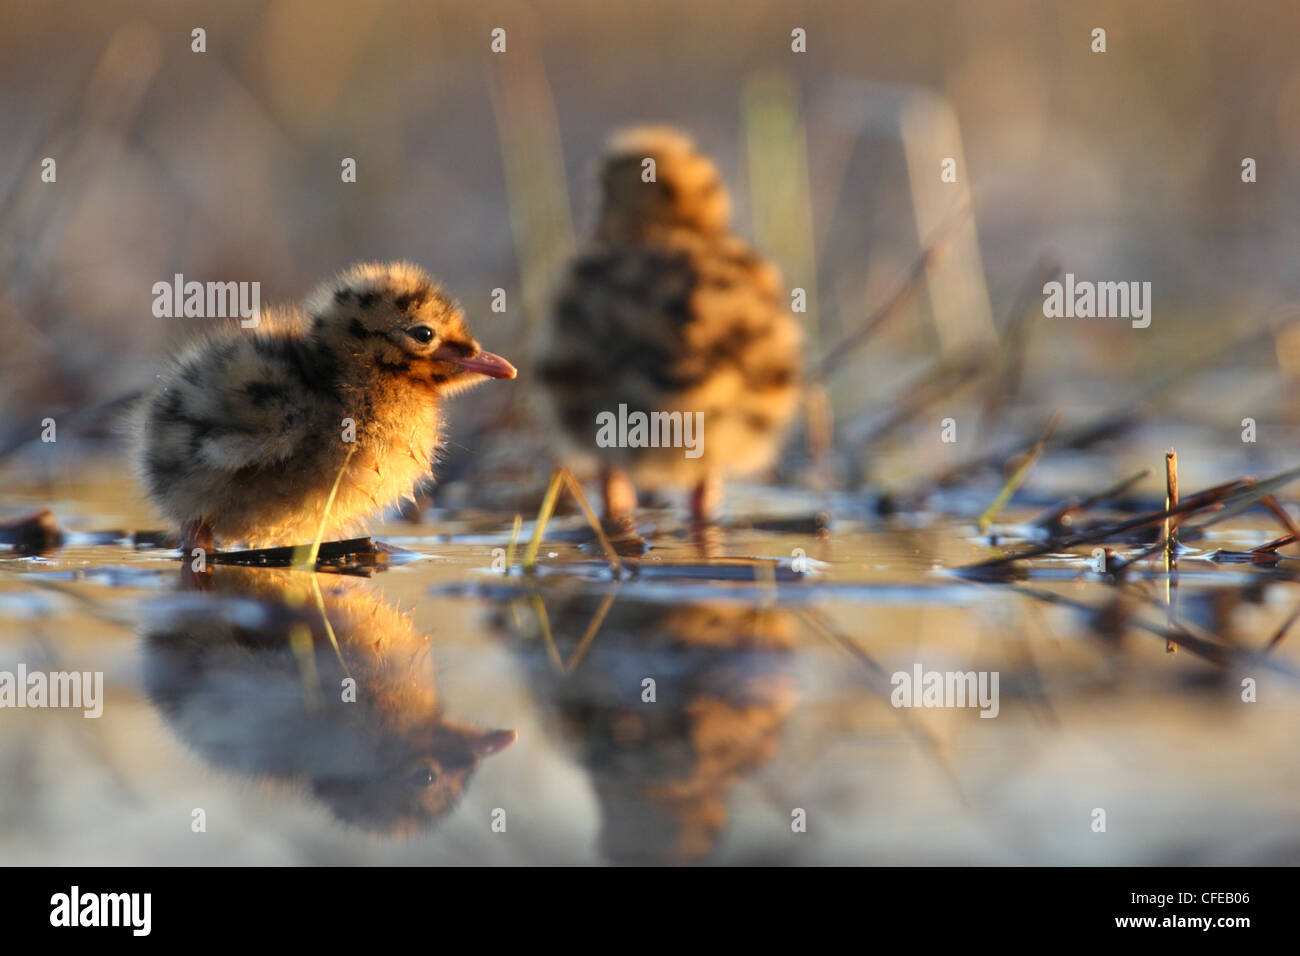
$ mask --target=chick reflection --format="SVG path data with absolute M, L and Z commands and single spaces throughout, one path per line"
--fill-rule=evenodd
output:
M 793 668 L 794 621 L 788 612 L 721 603 L 675 606 L 632 600 L 587 595 L 547 596 L 544 602 L 551 638 L 546 637 L 534 607 L 522 602 L 497 614 L 498 627 L 511 633 L 534 673 L 533 686 L 553 707 L 561 730 L 590 774 L 602 810 L 601 853 L 612 862 L 649 864 L 698 862 L 712 852 L 726 827 L 728 793 L 744 777 L 764 765 L 778 749 L 783 726 L 798 700 Z M 643 679 L 654 679 L 655 702 L 643 702 Z
M 515 739 L 514 731 L 477 729 L 448 719 L 439 708 L 430 641 L 415 632 L 410 618 L 382 602 L 363 579 L 319 574 L 323 604 L 339 648 L 335 651 L 307 575 L 298 572 L 223 567 L 210 574 L 186 578 L 187 588 L 216 592 L 201 599 L 164 602 L 142 626 L 147 692 L 179 737 L 213 765 L 248 777 L 281 779 L 306 785 L 340 820 L 380 833 L 403 833 L 429 826 L 452 808 L 481 759 L 505 748 Z M 348 693 L 348 677 L 355 679 L 355 694 Z

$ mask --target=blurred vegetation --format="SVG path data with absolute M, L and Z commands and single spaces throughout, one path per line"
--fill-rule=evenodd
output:
M 1140 333 L 1119 322 L 1046 320 L 1031 314 L 1024 329 L 1023 387 L 1012 406 L 1036 429 L 1052 408 L 1081 415 L 1120 403 L 1154 372 L 1265 327 L 1300 294 L 1300 61 L 1293 55 L 1300 7 L 1284 2 L 938 2 L 722 4 L 663 0 L 652 4 L 286 0 L 201 5 L 163 1 L 102 4 L 3 1 L 0 44 L 0 337 L 0 447 L 37 437 L 43 416 L 66 416 L 150 383 L 157 359 L 203 320 L 153 318 L 151 284 L 173 276 L 261 281 L 263 303 L 298 299 L 315 281 L 358 258 L 410 258 L 430 268 L 462 301 L 481 340 L 525 367 L 555 271 L 592 223 L 591 165 L 610 130 L 641 120 L 679 124 L 719 161 L 736 194 L 738 227 L 809 293 L 809 350 L 839 341 L 906 280 L 923 242 L 903 148 L 874 105 L 898 93 L 929 96 L 960 123 L 960 170 L 993 319 L 1004 328 L 1044 258 L 1081 277 L 1153 282 L 1154 324 Z M 937 359 L 940 339 L 929 295 L 907 301 L 830 387 L 836 428 L 881 405 Z M 1282 417 L 1294 390 L 1278 389 L 1277 363 L 1268 348 L 1223 357 L 1213 403 L 1182 400 L 1164 408 L 1171 420 L 1230 430 L 1243 415 Z M 519 429 L 497 450 L 487 424 L 526 424 L 532 399 L 526 371 L 515 389 L 486 389 L 455 405 L 448 476 L 520 456 Z M 507 289 L 509 312 L 493 315 L 488 304 L 494 287 Z M 1108 53 L 1089 52 L 1092 27 L 1107 28 Z M 1239 181 L 1243 156 L 1258 161 L 1258 183 Z M 358 182 L 340 182 L 341 158 L 357 159 Z M 40 182 L 40 161 L 57 159 L 58 183 Z M 507 29 L 507 53 L 491 53 L 489 31 Z M 807 30 L 808 53 L 791 53 L 790 30 Z M 207 30 L 207 53 L 191 53 L 191 28 Z M 463 448 L 480 452 L 481 466 L 456 464 Z M 535 436 L 524 457 L 546 453 Z M 1236 362 L 1270 373 L 1240 375 Z

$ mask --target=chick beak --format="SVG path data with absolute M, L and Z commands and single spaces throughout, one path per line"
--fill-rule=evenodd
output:
M 517 732 L 513 730 L 494 730 L 485 734 L 471 742 L 471 748 L 475 755 L 480 759 L 500 752 L 505 749 L 517 739 Z
M 465 371 L 500 379 L 514 379 L 517 374 L 516 368 L 507 360 L 493 353 L 481 349 L 474 357 L 466 357 L 448 346 L 443 346 L 431 353 L 433 358 L 455 364 Z

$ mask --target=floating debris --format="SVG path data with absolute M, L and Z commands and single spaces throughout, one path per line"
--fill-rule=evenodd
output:
M 48 508 L 42 508 L 31 514 L 0 525 L 0 545 L 11 546 L 14 554 L 26 556 L 44 554 L 62 547 L 65 539 L 65 535 L 52 511 Z

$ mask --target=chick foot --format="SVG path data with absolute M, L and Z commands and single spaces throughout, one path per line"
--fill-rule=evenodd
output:
M 723 480 L 717 472 L 708 472 L 693 488 L 690 497 L 690 511 L 692 523 L 698 526 L 711 524 L 713 517 L 720 508 L 723 496 Z
M 634 485 L 626 473 L 617 468 L 611 466 L 603 469 L 601 474 L 602 496 L 604 507 L 604 516 L 606 523 L 618 526 L 627 524 L 637 506 L 637 493 Z

